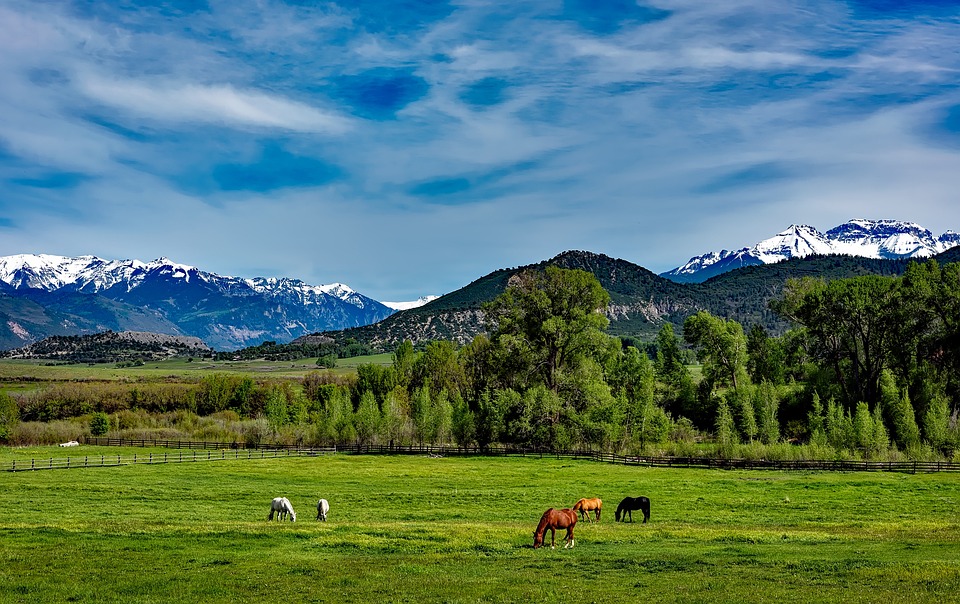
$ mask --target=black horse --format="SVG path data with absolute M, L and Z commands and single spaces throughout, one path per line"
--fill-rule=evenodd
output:
M 625 497 L 619 504 L 615 514 L 615 521 L 625 521 L 628 514 L 632 523 L 632 510 L 642 510 L 644 517 L 643 523 L 648 522 L 650 515 L 650 499 L 644 496 L 634 498 L 632 497 Z

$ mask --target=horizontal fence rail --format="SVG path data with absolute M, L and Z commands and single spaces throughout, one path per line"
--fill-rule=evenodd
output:
M 146 447 L 178 449 L 178 453 L 151 453 L 128 455 L 75 456 L 57 459 L 34 459 L 13 461 L 0 470 L 17 471 L 117 466 L 135 464 L 177 463 L 203 461 L 265 459 L 281 457 L 298 457 L 342 453 L 361 455 L 425 455 L 435 458 L 451 456 L 510 456 L 566 458 L 641 467 L 803 471 L 876 471 L 910 473 L 923 473 L 960 471 L 960 462 L 820 460 L 792 460 L 786 461 L 689 457 L 627 456 L 601 452 L 576 450 L 556 451 L 510 447 L 457 447 L 422 445 L 356 445 L 341 447 L 312 448 L 300 445 L 229 443 L 224 442 L 86 437 L 82 443 L 89 445 L 125 447 Z
M 787 461 L 691 457 L 628 456 L 592 451 L 556 451 L 502 447 L 491 447 L 487 448 L 469 447 L 407 446 L 394 447 L 379 445 L 362 445 L 338 448 L 338 452 L 358 454 L 426 454 L 434 457 L 471 455 L 502 456 L 508 455 L 550 457 L 574 459 L 589 459 L 597 462 L 650 467 L 677 468 L 747 469 L 754 470 L 760 469 L 806 471 L 881 471 L 915 473 L 951 471 L 960 471 L 960 463 L 951 462 L 824 460 L 791 460 Z
M 144 464 L 190 463 L 208 461 L 271 459 L 285 457 L 303 457 L 323 455 L 336 452 L 336 448 L 296 448 L 292 447 L 276 448 L 259 447 L 253 448 L 243 448 L 215 447 L 172 447 L 168 448 L 178 448 L 178 452 L 162 453 L 153 452 L 128 455 L 90 455 L 59 458 L 15 460 L 5 465 L 1 470 L 13 472 L 43 470 L 109 467 Z M 153 445 L 151 441 L 129 441 L 125 439 L 108 439 L 112 442 L 88 443 L 110 446 L 149 446 L 164 447 L 160 444 Z

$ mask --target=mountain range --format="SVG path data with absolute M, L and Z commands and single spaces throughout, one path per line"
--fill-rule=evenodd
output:
M 854 219 L 822 233 L 808 225 L 793 225 L 781 232 L 752 246 L 733 251 L 710 252 L 691 258 L 688 262 L 660 275 L 677 282 L 699 283 L 717 275 L 746 266 L 777 263 L 790 258 L 801 258 L 813 255 L 842 255 L 881 259 L 924 258 L 933 256 L 960 244 L 960 234 L 949 230 L 938 237 L 928 230 L 915 223 L 893 220 L 876 220 Z
M 701 309 L 746 325 L 757 323 L 776 333 L 788 327 L 766 304 L 780 293 L 789 277 L 818 276 L 829 279 L 866 274 L 897 275 L 915 258 L 934 257 L 942 262 L 958 262 L 960 253 L 960 236 L 950 231 L 937 238 L 916 224 L 889 220 L 853 220 L 822 234 L 811 227 L 795 226 L 751 248 L 702 256 L 661 276 L 628 261 L 585 251 L 570 251 L 533 265 L 495 271 L 460 289 L 439 297 L 429 295 L 412 302 L 378 302 L 342 284 L 313 286 L 296 279 L 226 277 L 161 258 L 152 262 L 104 260 L 93 256 L 20 255 L 0 257 L 0 349 L 16 349 L 48 337 L 131 331 L 197 337 L 215 350 L 228 351 L 272 341 L 283 343 L 315 340 L 363 343 L 376 350 L 389 350 L 404 338 L 418 343 L 436 338 L 465 342 L 483 331 L 482 304 L 500 294 L 519 271 L 553 265 L 590 271 L 611 295 L 609 332 L 615 335 L 644 339 L 651 337 L 667 322 L 681 327 L 685 318 Z
M 676 283 L 628 261 L 585 251 L 569 251 L 540 263 L 495 271 L 459 289 L 418 308 L 399 312 L 375 324 L 298 338 L 294 344 L 334 340 L 339 345 L 354 341 L 377 351 L 392 351 L 400 341 L 408 339 L 417 344 L 433 340 L 453 340 L 463 345 L 485 330 L 482 304 L 498 296 L 517 274 L 526 270 L 540 270 L 549 265 L 586 271 L 594 274 L 612 298 L 606 313 L 610 322 L 608 332 L 636 343 L 652 340 L 666 322 L 680 334 L 685 319 L 700 310 L 750 326 L 758 323 L 774 336 L 782 333 L 791 326 L 769 308 L 769 302 L 782 294 L 785 283 L 791 278 L 817 277 L 829 280 L 866 275 L 894 276 L 902 274 L 913 259 L 878 259 L 839 255 L 798 257 L 774 264 L 748 266 L 719 275 L 703 283 Z M 959 245 L 932 258 L 942 263 L 960 262 Z
M 42 254 L 0 257 L 0 347 L 13 348 L 53 335 L 75 335 L 107 331 L 142 331 L 197 337 L 215 349 L 235 349 L 268 340 L 289 341 L 303 334 L 375 323 L 396 311 L 339 283 L 315 286 L 290 278 L 242 278 L 221 276 L 163 258 L 147 263 L 136 260 L 111 261 L 92 256 L 68 257 Z

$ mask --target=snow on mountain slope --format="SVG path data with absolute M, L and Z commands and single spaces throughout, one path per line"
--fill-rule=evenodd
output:
M 257 293 L 275 296 L 285 295 L 297 298 L 304 304 L 320 304 L 325 296 L 331 296 L 362 309 L 373 301 L 341 283 L 313 286 L 296 279 L 259 277 L 250 279 L 223 276 L 199 270 L 195 267 L 177 263 L 163 257 L 146 263 L 138 260 L 109 261 L 93 256 L 68 257 L 45 254 L 20 254 L 0 258 L 0 280 L 16 288 L 30 288 L 51 291 L 61 290 L 100 293 L 123 283 L 128 292 L 139 286 L 150 276 L 160 275 L 189 283 L 193 280 L 207 283 L 219 289 L 241 293 L 246 287 Z
M 822 233 L 807 225 L 792 225 L 786 230 L 751 247 L 734 251 L 709 252 L 692 258 L 685 264 L 660 275 L 673 280 L 683 282 L 701 282 L 712 276 L 746 265 L 775 263 L 789 258 L 835 254 L 885 259 L 930 257 L 960 244 L 960 235 L 950 230 L 938 237 L 916 223 L 893 220 L 877 220 L 855 219 Z
M 42 254 L 0 257 L 0 289 L 11 295 L 34 299 L 39 295 L 55 315 L 65 300 L 76 302 L 76 293 L 91 295 L 88 305 L 100 300 L 108 300 L 97 320 L 115 331 L 140 328 L 140 323 L 131 323 L 139 311 L 148 311 L 160 331 L 199 337 L 216 349 L 227 350 L 271 340 L 286 342 L 309 333 L 368 325 L 388 317 L 394 310 L 340 283 L 315 286 L 296 279 L 259 277 L 250 279 L 218 275 L 162 258 L 147 263 L 136 260 L 110 261 L 91 256 L 69 257 Z M 43 335 L 38 332 L 23 341 L 38 339 Z
M 432 295 L 423 296 L 414 301 L 398 302 L 390 302 L 386 301 L 380 302 L 389 308 L 399 311 L 402 310 L 407 310 L 420 307 L 438 298 L 440 296 Z

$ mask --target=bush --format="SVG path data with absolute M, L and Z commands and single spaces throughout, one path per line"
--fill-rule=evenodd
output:
M 12 431 L 8 440 L 9 444 L 17 446 L 42 445 L 52 445 L 80 439 L 87 431 L 86 426 L 78 420 L 57 420 L 49 422 L 42 422 L 30 421 L 20 422 Z
M 109 418 L 105 412 L 95 412 L 92 417 L 89 426 L 91 436 L 104 436 L 109 430 Z

